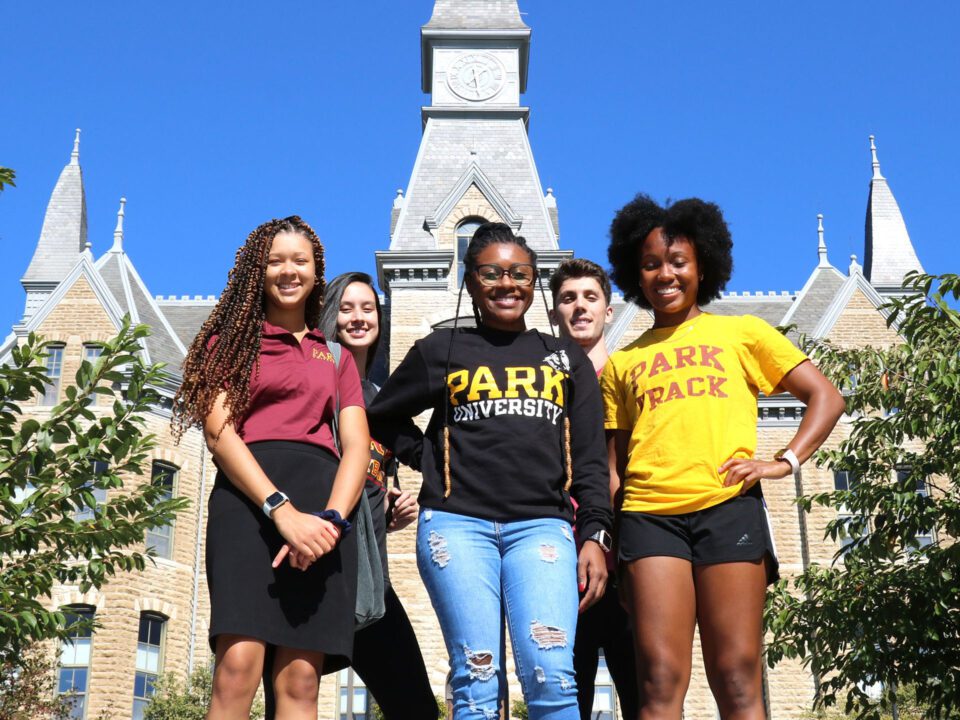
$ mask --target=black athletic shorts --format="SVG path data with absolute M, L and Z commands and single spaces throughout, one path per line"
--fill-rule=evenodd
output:
M 648 557 L 660 556 L 679 557 L 697 565 L 731 562 L 755 561 L 769 555 L 767 567 L 767 580 L 770 585 L 779 578 L 778 563 L 768 512 L 758 482 L 744 496 L 737 496 L 710 508 L 685 514 L 663 515 L 640 512 L 622 512 L 619 539 L 619 558 L 622 563 Z

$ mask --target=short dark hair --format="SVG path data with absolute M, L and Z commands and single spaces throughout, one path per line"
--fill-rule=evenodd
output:
M 468 245 L 463 261 L 466 273 L 474 272 L 477 267 L 477 258 L 481 251 L 492 244 L 514 244 L 525 250 L 530 257 L 531 264 L 536 268 L 537 254 L 527 243 L 523 236 L 515 235 L 510 227 L 506 223 L 492 222 L 487 222 L 480 225 L 476 230 Z
M 680 200 L 662 207 L 647 195 L 639 194 L 617 212 L 611 224 L 608 257 L 611 267 L 611 277 L 623 293 L 625 299 L 645 308 L 651 308 L 641 289 L 638 250 L 648 235 L 656 228 L 661 227 L 669 245 L 679 238 L 687 239 L 695 249 L 699 271 L 702 275 L 699 284 L 697 303 L 702 306 L 719 297 L 731 276 L 733 267 L 731 235 L 718 205 L 695 198 Z
M 562 285 L 567 279 L 586 278 L 592 278 L 597 281 L 603 293 L 606 303 L 610 305 L 612 294 L 610 280 L 607 274 L 601 266 L 587 259 L 581 258 L 570 258 L 562 261 L 551 276 L 549 285 L 553 302 L 556 305 L 558 295 Z
M 337 341 L 337 318 L 342 297 L 345 290 L 350 284 L 357 282 L 367 285 L 372 289 L 375 300 L 376 310 L 378 321 L 378 334 L 376 339 L 371 345 L 368 351 L 366 360 L 367 366 L 363 371 L 368 371 L 375 359 L 381 338 L 383 334 L 383 314 L 379 296 L 372 278 L 369 274 L 361 272 L 348 272 L 339 275 L 326 283 L 326 295 L 324 305 L 321 311 L 318 328 L 327 340 Z

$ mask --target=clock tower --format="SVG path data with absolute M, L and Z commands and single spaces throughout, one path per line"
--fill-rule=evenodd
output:
M 423 130 L 419 151 L 406 190 L 398 190 L 392 209 L 389 250 L 377 252 L 378 278 L 389 308 L 389 367 L 394 367 L 414 341 L 453 319 L 462 272 L 462 257 L 473 231 L 481 222 L 494 221 L 507 223 L 537 251 L 544 281 L 561 259 L 572 254 L 559 249 L 559 228 L 556 202 L 551 189 L 543 191 L 527 134 L 530 110 L 520 103 L 527 84 L 531 31 L 521 18 L 516 0 L 436 0 L 431 18 L 421 29 L 421 88 L 431 99 L 421 110 Z M 549 329 L 540 301 L 528 316 L 528 325 Z M 472 324 L 469 299 L 460 312 Z

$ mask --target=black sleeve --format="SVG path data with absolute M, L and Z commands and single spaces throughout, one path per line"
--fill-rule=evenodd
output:
M 571 375 L 569 407 L 573 480 L 570 493 L 578 503 L 576 522 L 578 537 L 586 539 L 601 529 L 612 531 L 612 505 L 609 493 L 609 469 L 603 421 L 603 405 L 599 386 L 593 366 L 580 347 L 571 341 L 566 348 L 571 360 Z
M 394 452 L 400 461 L 418 471 L 422 469 L 423 434 L 412 419 L 431 406 L 430 399 L 436 394 L 430 392 L 427 366 L 423 358 L 418 341 L 408 352 L 405 358 L 385 382 L 376 398 L 367 411 L 371 435 Z

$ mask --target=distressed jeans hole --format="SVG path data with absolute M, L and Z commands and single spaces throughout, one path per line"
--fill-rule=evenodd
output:
M 484 651 L 474 652 L 465 646 L 464 651 L 466 658 L 466 664 L 471 678 L 482 681 L 489 681 L 496 675 L 497 669 L 493 661 L 493 654 L 489 651 Z
M 556 546 L 548 544 L 541 544 L 539 550 L 539 555 L 541 560 L 548 563 L 556 563 L 559 556 Z
M 530 626 L 530 636 L 541 650 L 546 650 L 566 647 L 567 643 L 567 632 L 563 629 L 558 627 L 546 625 L 537 620 L 533 620 Z
M 432 561 L 440 568 L 445 568 L 448 564 L 450 560 L 448 545 L 446 538 L 435 531 L 430 531 L 428 538 L 428 542 L 431 552 Z

